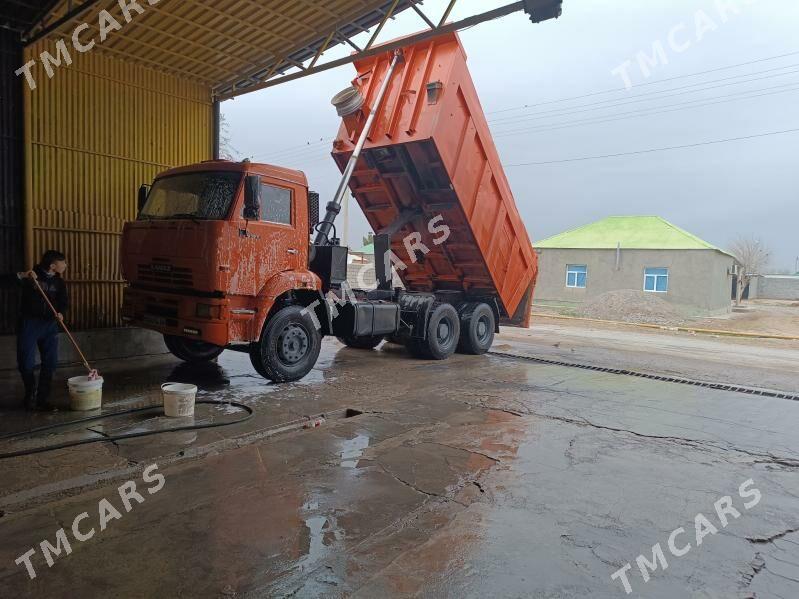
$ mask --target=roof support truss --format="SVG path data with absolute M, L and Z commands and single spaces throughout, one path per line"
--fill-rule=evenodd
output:
M 275 78 L 275 70 L 268 71 L 264 77 L 260 77 L 260 81 L 242 88 L 235 86 L 228 89 L 217 89 L 217 99 L 224 100 L 255 91 L 271 87 L 353 62 L 366 57 L 390 51 L 396 48 L 416 43 L 446 33 L 463 29 L 487 21 L 498 18 L 527 9 L 525 1 L 514 2 L 496 9 L 473 15 L 452 23 L 445 22 L 458 0 L 451 0 L 437 26 L 430 27 L 426 30 L 409 37 L 386 44 L 375 46 L 374 42 L 385 21 L 391 16 L 390 6 L 377 30 L 366 47 L 349 56 L 327 62 L 322 64 L 318 64 L 318 57 L 314 57 L 313 64 L 301 71 Z M 428 25 L 433 22 L 414 3 L 410 4 Z

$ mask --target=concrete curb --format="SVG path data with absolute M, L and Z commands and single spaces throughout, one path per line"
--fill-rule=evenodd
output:
M 690 332 L 692 333 L 747 338 L 757 338 L 799 341 L 799 337 L 777 335 L 764 333 L 748 332 L 742 332 L 686 327 L 672 327 L 668 326 L 642 323 L 635 323 L 586 318 L 547 314 L 533 312 L 533 317 L 592 322 L 642 328 L 671 331 Z

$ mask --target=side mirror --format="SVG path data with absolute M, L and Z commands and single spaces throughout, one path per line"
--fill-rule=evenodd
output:
M 253 220 L 259 220 L 260 216 L 260 176 L 254 175 L 248 175 L 245 180 L 243 218 L 248 221 Z
M 137 206 L 137 212 L 140 213 L 144 207 L 147 201 L 149 192 L 149 186 L 145 184 L 140 186 L 138 191 Z

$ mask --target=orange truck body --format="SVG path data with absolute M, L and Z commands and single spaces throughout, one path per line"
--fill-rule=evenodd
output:
M 392 250 L 408 267 L 397 271 L 407 289 L 415 291 L 453 290 L 496 295 L 506 318 L 513 323 L 528 327 L 533 291 L 537 275 L 537 258 L 511 192 L 468 68 L 466 53 L 456 32 L 403 48 L 404 63 L 395 70 L 349 186 L 375 233 L 388 226 L 404 211 L 422 208 L 423 218 L 415 219 L 392 237 Z M 333 156 L 342 171 L 364 126 L 363 113 L 372 106 L 374 96 L 387 71 L 392 56 L 384 54 L 354 62 L 358 74 L 353 83 L 366 101 L 361 113 L 345 118 L 335 141 Z M 418 233 L 430 251 L 423 261 L 413 262 L 403 239 Z M 428 222 L 439 214 L 451 233 L 447 241 L 436 246 Z
M 408 267 L 398 272 L 408 292 L 457 293 L 466 301 L 496 299 L 498 316 L 508 322 L 527 327 L 538 263 L 505 175 L 466 64 L 466 55 L 457 34 L 449 34 L 403 49 L 404 61 L 396 68 L 349 186 L 375 232 L 402 225 L 391 238 L 392 250 Z M 289 295 L 308 304 L 327 290 L 323 279 L 309 269 L 309 188 L 303 172 L 250 162 L 209 161 L 160 173 L 154 185 L 174 176 L 196 173 L 236 173 L 241 175 L 231 204 L 225 214 L 206 219 L 187 217 L 140 219 L 124 225 L 121 249 L 122 276 L 130 285 L 125 289 L 122 316 L 130 324 L 223 347 L 238 347 L 258 341 L 271 313 Z M 354 83 L 366 100 L 362 111 L 345 116 L 333 148 L 333 157 L 342 171 L 348 161 L 393 55 L 387 53 L 355 62 L 358 75 Z M 291 223 L 279 224 L 244 218 L 245 179 L 259 176 L 262 183 L 291 193 Z M 416 235 L 429 250 L 422 260 L 409 257 L 406 238 Z M 440 244 L 440 226 L 449 228 L 449 236 Z M 414 211 L 415 218 L 402 220 L 407 211 Z
M 186 336 L 185 328 L 199 333 L 191 333 L 197 339 L 220 346 L 251 342 L 258 339 L 266 317 L 277 298 L 289 291 L 317 292 L 322 287 L 318 276 L 308 270 L 308 189 L 305 175 L 301 172 L 263 164 L 211 161 L 162 172 L 156 180 L 189 173 L 234 172 L 244 175 L 259 175 L 263 183 L 289 190 L 292 195 L 291 225 L 243 220 L 243 182 L 239 185 L 225 220 L 196 221 L 188 219 L 160 220 L 140 220 L 124 224 L 121 252 L 122 275 L 131 286 L 126 288 L 122 315 L 124 320 L 170 335 Z

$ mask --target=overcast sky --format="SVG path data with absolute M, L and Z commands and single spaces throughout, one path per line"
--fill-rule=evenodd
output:
M 793 270 L 799 255 L 799 132 L 760 136 L 799 127 L 799 2 L 792 0 L 565 0 L 562 18 L 534 26 L 522 12 L 461 32 L 471 71 L 522 216 L 534 241 L 610 215 L 658 215 L 724 249 L 738 235 L 758 238 L 773 250 L 772 270 Z M 332 195 L 340 176 L 328 152 L 339 122 L 328 100 L 354 77 L 351 65 L 223 103 L 233 146 L 245 157 L 303 170 L 324 204 Z M 380 38 L 384 40 L 422 29 L 425 24 L 410 10 L 386 26 Z M 460 0 L 451 20 L 507 4 L 511 0 Z M 356 249 L 369 227 L 353 199 L 350 205 L 349 245 Z M 636 58 L 641 51 L 651 55 L 655 43 L 661 41 L 668 64 L 656 64 L 646 78 Z M 566 160 L 689 145 L 751 136 L 762 137 L 665 151 L 577 161 Z M 444 11 L 445 0 L 425 0 L 424 10 L 436 18 Z M 628 90 L 617 67 L 630 60 L 627 74 L 634 87 Z M 337 47 L 326 54 L 327 59 L 345 54 L 348 50 Z M 719 5 L 738 6 L 721 15 Z M 513 165 L 556 161 L 552 164 Z

